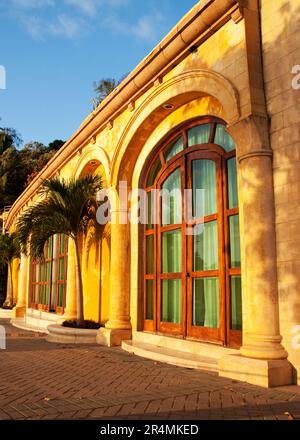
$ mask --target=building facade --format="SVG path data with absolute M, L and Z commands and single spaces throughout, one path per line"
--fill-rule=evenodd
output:
M 106 324 L 98 333 L 97 342 L 108 346 L 120 345 L 135 353 L 168 348 L 191 359 L 204 356 L 216 359 L 220 375 L 266 386 L 285 385 L 300 382 L 300 295 L 298 287 L 300 279 L 299 192 L 300 146 L 300 92 L 297 81 L 297 66 L 300 62 L 300 43 L 297 37 L 300 19 L 300 0 L 203 0 L 196 5 L 118 87 L 84 122 L 14 204 L 7 219 L 6 228 L 12 232 L 16 220 L 36 198 L 42 179 L 58 174 L 63 178 L 97 173 L 101 175 L 107 188 L 116 195 L 110 223 L 102 226 L 96 222 L 89 224 L 87 232 L 82 238 L 81 253 L 83 272 L 85 317 Z M 44 331 L 50 323 L 76 317 L 75 253 L 72 244 L 61 236 L 54 237 L 45 250 L 45 262 L 39 266 L 24 255 L 12 266 L 17 305 L 14 311 L 14 324 Z M 148 207 L 146 224 L 140 224 L 139 188 L 147 193 Z M 164 203 L 164 190 L 172 191 L 168 205 Z M 189 196 L 183 197 L 187 188 Z

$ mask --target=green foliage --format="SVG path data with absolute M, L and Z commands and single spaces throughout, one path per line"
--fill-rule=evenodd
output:
M 94 90 L 96 94 L 96 97 L 92 100 L 96 107 L 108 96 L 113 92 L 116 88 L 128 75 L 126 74 L 119 80 L 117 80 L 113 78 L 107 78 L 101 79 L 98 83 L 94 81 Z
M 18 146 L 20 145 L 22 141 L 16 130 L 9 128 L 1 128 L 0 126 L 0 154 L 1 154 L 8 149 L 14 146 Z
M 20 148 L 22 141 L 18 133 L 13 129 L 0 127 L 0 214 L 4 207 L 12 205 L 19 196 L 44 167 L 53 156 L 63 145 L 65 141 L 59 140 L 55 140 L 48 145 L 48 147 L 38 142 L 32 142 L 27 144 L 22 148 Z M 7 266 L 0 266 L 0 307 L 5 299 L 7 282 Z
M 20 258 L 20 244 L 16 233 L 11 233 L 13 234 L 1 234 L 0 237 L 0 267 L 4 267 L 8 265 L 16 258 Z
M 78 239 L 78 235 L 84 228 L 86 211 L 88 206 L 94 201 L 97 190 L 102 188 L 102 184 L 100 176 L 91 176 L 89 175 L 78 179 L 72 178 L 68 181 L 56 177 L 44 181 L 40 191 L 43 200 L 34 204 L 17 220 L 17 233 L 24 253 L 26 253 L 27 244 L 30 243 L 30 254 L 33 258 L 42 259 L 44 252 L 44 245 L 51 236 L 62 233 L 74 239 Z
M 64 234 L 73 240 L 76 249 L 77 295 L 77 319 L 78 325 L 82 325 L 84 321 L 83 302 L 83 289 L 81 267 L 79 255 L 79 235 L 85 228 L 90 216 L 95 214 L 92 209 L 96 202 L 95 200 L 97 191 L 102 188 L 102 182 L 100 177 L 88 175 L 77 179 L 72 178 L 67 181 L 58 177 L 44 181 L 40 191 L 41 201 L 36 203 L 29 207 L 25 213 L 18 218 L 16 226 L 16 233 L 21 244 L 22 252 L 27 254 L 28 248 L 31 257 L 35 260 L 42 260 L 44 257 L 44 251 L 45 245 L 51 236 L 58 234 Z
M 115 79 L 111 78 L 106 78 L 108 79 L 103 79 L 98 82 L 99 83 L 94 82 L 94 90 L 96 94 L 96 105 L 98 105 L 110 94 L 111 94 L 113 90 L 117 87 L 118 83 Z
M 27 144 L 21 149 L 18 148 L 21 142 L 21 139 L 14 129 L 0 128 L 0 211 L 5 206 L 11 205 L 44 167 L 47 163 L 64 143 L 62 140 L 56 140 L 50 143 L 47 147 L 39 142 L 32 142 Z
M 90 320 L 85 320 L 83 323 L 79 324 L 78 324 L 77 320 L 70 320 L 68 321 L 64 321 L 62 325 L 66 328 L 72 328 L 77 329 L 75 328 L 84 329 L 97 330 L 104 326 L 100 324 Z
M 61 140 L 54 140 L 53 142 L 49 143 L 48 148 L 49 152 L 53 151 L 57 151 L 63 146 L 65 142 Z

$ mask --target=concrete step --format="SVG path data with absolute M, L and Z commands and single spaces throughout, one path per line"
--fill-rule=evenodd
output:
M 221 359 L 226 356 L 232 354 L 239 354 L 239 350 L 226 348 L 220 345 L 198 341 L 199 340 L 183 339 L 171 337 L 151 333 L 132 331 L 132 337 L 133 341 L 137 342 L 141 342 L 161 347 L 170 348 L 170 347 L 175 350 L 186 352 L 190 354 L 194 354 L 216 359 Z
M 10 321 L 11 325 L 16 329 L 16 333 L 18 332 L 17 329 L 23 330 L 28 332 L 27 335 L 33 337 L 40 336 L 44 336 L 49 332 L 45 329 L 41 329 L 27 323 L 24 319 L 25 318 L 15 318 Z M 23 332 L 22 335 L 24 335 Z
M 166 363 L 182 367 L 209 371 L 218 372 L 218 359 L 211 357 L 185 352 L 164 347 L 156 346 L 152 344 L 130 340 L 130 341 L 122 341 L 122 349 L 128 352 L 136 355 L 142 357 L 164 363 Z

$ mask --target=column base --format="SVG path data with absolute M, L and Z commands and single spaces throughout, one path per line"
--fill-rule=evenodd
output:
M 219 376 L 233 379 L 264 387 L 272 388 L 273 387 L 284 386 L 293 384 L 293 368 L 287 359 L 283 360 L 263 360 L 247 358 L 240 355 L 229 355 L 219 360 Z
M 26 306 L 16 306 L 12 311 L 12 317 L 15 318 L 23 318 L 25 316 L 26 312 Z
M 132 330 L 130 329 L 113 329 L 101 328 L 98 333 L 96 339 L 98 344 L 101 345 L 109 347 L 120 346 L 121 346 L 123 340 L 131 340 L 132 338 Z

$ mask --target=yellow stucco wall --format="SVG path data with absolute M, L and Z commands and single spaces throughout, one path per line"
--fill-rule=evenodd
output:
M 300 15 L 300 0 L 263 0 L 262 5 L 262 31 L 264 51 L 264 67 L 267 102 L 271 126 L 271 145 L 274 152 L 274 181 L 276 216 L 278 278 L 280 309 L 280 325 L 284 345 L 289 352 L 289 360 L 300 370 L 300 296 L 299 292 L 300 276 L 300 230 L 299 226 L 300 214 L 299 206 L 300 198 L 300 131 L 299 127 L 300 119 L 299 103 L 300 99 L 300 91 L 292 88 L 293 73 L 292 68 L 300 63 L 300 41 L 299 37 Z

